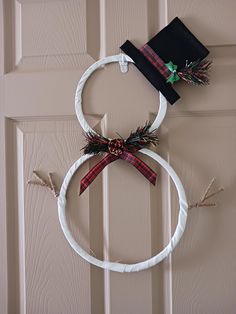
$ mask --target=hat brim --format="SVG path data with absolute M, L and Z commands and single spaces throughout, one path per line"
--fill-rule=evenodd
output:
M 166 82 L 165 78 L 162 75 L 152 64 L 128 39 L 120 48 L 130 57 L 131 57 L 134 62 L 134 64 L 139 70 L 149 81 L 154 87 L 162 93 L 171 105 L 173 105 L 180 97 L 176 91 L 172 88 L 170 84 Z

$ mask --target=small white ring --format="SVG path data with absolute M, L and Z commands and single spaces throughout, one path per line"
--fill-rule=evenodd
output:
M 117 55 L 109 56 L 99 60 L 91 65 L 84 73 L 81 78 L 77 86 L 76 92 L 75 95 L 75 109 L 78 120 L 81 126 L 85 132 L 89 132 L 96 133 L 89 125 L 86 120 L 82 109 L 82 94 L 84 86 L 87 80 L 95 70 L 96 70 L 103 65 L 110 63 L 117 62 L 122 62 L 126 61 L 127 62 L 134 63 L 134 61 L 128 56 L 124 54 L 121 54 Z M 166 114 L 167 108 L 167 101 L 165 97 L 159 92 L 159 96 L 160 100 L 159 109 L 155 119 L 150 128 L 150 132 L 158 128 L 162 122 Z
M 114 262 L 102 261 L 90 255 L 82 248 L 78 244 L 73 237 L 69 229 L 66 218 L 66 193 L 72 177 L 82 164 L 93 156 L 88 154 L 81 157 L 74 163 L 67 173 L 62 184 L 62 185 L 58 199 L 58 212 L 60 224 L 64 234 L 67 240 L 76 253 L 78 254 L 88 262 L 101 268 L 117 272 L 135 272 L 150 268 L 159 263 L 171 253 L 178 243 L 182 236 L 186 225 L 188 210 L 188 206 L 184 189 L 182 184 L 179 178 L 171 166 L 161 157 L 156 153 L 148 149 L 141 149 L 139 152 L 150 157 L 156 161 L 165 169 L 172 179 L 177 190 L 179 201 L 179 208 L 178 223 L 175 231 L 169 243 L 163 250 L 153 257 L 144 261 L 133 264 L 125 264 Z

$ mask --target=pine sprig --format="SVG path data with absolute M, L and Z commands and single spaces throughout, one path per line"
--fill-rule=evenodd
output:
M 156 146 L 159 144 L 159 140 L 157 135 L 155 133 L 156 130 L 150 131 L 152 132 L 149 131 L 151 124 L 152 123 L 148 122 L 142 127 L 138 127 L 135 132 L 131 132 L 130 136 L 129 136 L 125 142 L 125 144 L 131 148 L 132 149 L 140 149 L 146 147 L 151 144 L 151 145 Z
M 89 132 L 84 134 L 87 142 L 86 146 L 82 148 L 84 150 L 84 154 L 97 154 L 108 151 L 108 146 L 109 140 L 101 135 L 97 134 L 93 132 Z
M 179 71 L 178 72 L 178 76 L 182 79 L 186 81 L 188 83 L 194 85 L 208 85 L 209 83 L 209 71 L 211 67 L 213 61 L 205 59 L 203 61 L 199 60 L 188 63 L 188 61 L 186 61 L 186 66 Z
M 151 123 L 146 123 L 145 126 L 136 128 L 136 131 L 130 133 L 129 137 L 124 141 L 124 149 L 129 150 L 127 151 L 133 152 L 145 147 L 149 145 L 158 146 L 159 142 L 158 136 L 155 134 L 155 130 L 149 131 Z M 84 133 L 87 143 L 83 148 L 85 154 L 101 154 L 99 153 L 109 152 L 109 146 L 110 140 L 107 138 L 93 132 Z

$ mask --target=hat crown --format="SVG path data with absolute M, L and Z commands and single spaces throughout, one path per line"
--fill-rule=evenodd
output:
M 197 60 L 201 60 L 205 58 L 209 53 L 208 49 L 197 39 L 181 21 L 177 16 L 173 20 L 147 43 L 159 56 L 166 64 L 171 61 L 180 68 L 185 66 L 186 61 L 191 62 Z

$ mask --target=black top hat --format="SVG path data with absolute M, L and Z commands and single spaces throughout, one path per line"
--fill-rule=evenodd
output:
M 120 47 L 124 52 L 132 58 L 136 66 L 151 83 L 152 85 L 162 93 L 171 104 L 174 104 L 180 97 L 172 87 L 172 84 L 180 79 L 198 85 L 208 84 L 209 83 L 207 70 L 209 69 L 211 62 L 207 60 L 202 61 L 209 53 L 208 49 L 195 37 L 181 21 L 177 16 L 163 29 L 139 50 L 128 40 Z

